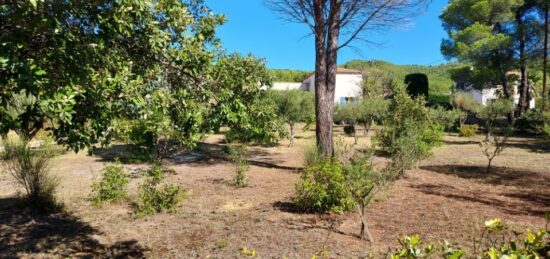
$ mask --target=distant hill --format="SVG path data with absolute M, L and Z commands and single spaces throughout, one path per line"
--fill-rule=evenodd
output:
M 402 82 L 404 81 L 406 75 L 414 73 L 418 73 L 427 74 L 430 86 L 430 93 L 433 94 L 444 95 L 449 93 L 452 86 L 452 82 L 449 71 L 452 69 L 462 67 L 463 65 L 459 63 L 450 63 L 432 66 L 412 65 L 397 65 L 385 61 L 375 60 L 353 60 L 341 65 L 341 67 L 365 71 L 377 69 L 390 72 L 397 81 Z

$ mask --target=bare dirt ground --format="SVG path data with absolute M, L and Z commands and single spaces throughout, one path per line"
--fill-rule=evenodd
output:
M 179 184 L 187 190 L 187 197 L 174 213 L 164 213 L 142 218 L 135 218 L 128 203 L 112 204 L 98 208 L 89 201 L 92 181 L 100 176 L 101 168 L 110 162 L 116 149 L 103 151 L 95 156 L 67 153 L 55 159 L 52 171 L 61 181 L 57 196 L 66 206 L 65 212 L 48 215 L 41 215 L 13 206 L 18 201 L 14 197 L 17 191 L 6 175 L 0 175 L 0 257 L 12 258 L 27 257 L 37 258 L 66 257 L 239 258 L 245 257 L 240 249 L 255 250 L 259 258 L 310 258 L 324 249 L 333 258 L 359 258 L 373 253 L 378 258 L 397 242 L 395 237 L 419 233 L 428 241 L 447 240 L 460 243 L 468 250 L 474 236 L 479 236 L 484 221 L 498 216 L 515 229 L 536 229 L 545 227 L 544 213 L 550 211 L 550 143 L 527 138 L 514 138 L 509 149 L 495 159 L 493 172 L 485 174 L 486 160 L 477 144 L 478 139 L 446 136 L 444 145 L 436 149 L 433 156 L 419 164 L 417 169 L 411 170 L 370 206 L 367 213 L 369 224 L 375 240 L 371 243 L 357 239 L 359 220 L 355 213 L 323 215 L 297 213 L 292 209 L 291 200 L 303 162 L 302 154 L 305 147 L 314 143 L 313 132 L 299 133 L 296 146 L 288 149 L 284 140 L 276 147 L 251 147 L 249 157 L 251 166 L 248 174 L 250 185 L 244 188 L 235 188 L 229 184 L 234 174 L 234 166 L 215 155 L 223 146 L 222 136 L 211 136 L 199 150 L 172 159 L 165 164 L 176 172 L 168 177 L 170 182 Z M 143 180 L 140 170 L 146 165 L 125 165 L 132 175 L 130 195 L 135 197 L 137 184 Z M 357 149 L 369 146 L 369 138 L 361 137 Z M 353 143 L 352 138 L 346 137 L 344 143 Z M 377 158 L 376 163 L 383 163 L 384 158 Z

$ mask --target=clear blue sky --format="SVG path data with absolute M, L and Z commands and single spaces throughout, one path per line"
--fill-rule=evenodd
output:
M 313 70 L 314 64 L 314 52 L 313 37 L 307 37 L 309 31 L 305 25 L 285 22 L 265 6 L 263 0 L 206 0 L 207 5 L 216 13 L 225 14 L 228 22 L 218 29 L 218 35 L 229 52 L 239 52 L 243 54 L 251 54 L 266 59 L 268 67 L 307 70 Z M 341 64 L 353 59 L 379 59 L 398 64 L 408 64 L 433 65 L 445 62 L 440 52 L 440 41 L 446 34 L 442 28 L 438 17 L 447 1 L 438 0 L 433 2 L 426 13 L 415 18 L 409 28 L 396 28 L 381 34 L 374 34 L 371 38 L 378 42 L 384 43 L 383 47 L 374 47 L 356 43 L 355 46 L 360 49 L 359 53 L 351 49 L 345 49 L 340 52 L 338 62 Z

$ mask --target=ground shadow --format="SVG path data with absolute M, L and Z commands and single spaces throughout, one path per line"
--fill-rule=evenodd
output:
M 535 153 L 550 153 L 550 142 L 530 137 L 515 137 L 508 140 L 507 145 L 508 147 L 522 149 Z M 460 140 L 452 139 L 446 139 L 441 142 L 447 145 L 477 145 L 481 142 L 479 141 L 468 139 Z
M 499 199 L 498 196 L 493 196 L 478 192 L 474 192 L 467 190 L 459 189 L 450 185 L 444 184 L 426 184 L 413 184 L 411 187 L 418 189 L 425 194 L 441 196 L 454 200 L 485 205 L 493 207 L 513 215 L 533 215 L 541 217 L 545 217 L 546 210 L 550 204 L 550 198 L 547 194 L 541 193 L 530 193 L 526 196 L 518 196 L 519 192 L 506 192 L 502 193 L 504 196 L 516 198 L 521 202 L 513 202 L 507 199 Z
M 443 174 L 454 175 L 466 179 L 473 179 L 486 184 L 495 185 L 499 185 L 516 186 L 521 188 L 538 189 L 550 188 L 550 175 L 545 174 L 538 172 L 515 168 L 497 167 L 492 167 L 490 173 L 486 173 L 486 167 L 480 166 L 448 165 L 429 165 L 420 167 L 423 170 L 431 171 Z
M 93 227 L 67 212 L 58 212 L 46 213 L 33 210 L 19 205 L 23 201 L 13 198 L 0 199 L 0 258 L 18 258 L 25 254 L 48 254 L 52 256 L 66 258 L 142 258 L 147 250 L 140 246 L 136 240 L 121 241 L 110 245 L 102 244 L 92 237 L 102 233 Z

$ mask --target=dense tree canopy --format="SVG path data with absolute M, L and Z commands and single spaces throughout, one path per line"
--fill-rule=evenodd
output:
M 225 17 L 213 14 L 200 0 L 174 1 L 170 0 L 102 1 L 20 1 L 13 0 L 3 2 L 0 6 L 0 103 L 0 132 L 5 133 L 9 130 L 15 130 L 27 138 L 32 138 L 40 129 L 45 128 L 52 130 L 57 141 L 76 150 L 98 142 L 108 141 L 111 136 L 111 122 L 116 118 L 136 119 L 145 116 L 142 110 L 147 104 L 149 96 L 157 96 L 161 88 L 170 104 L 162 112 L 169 120 L 171 125 L 185 143 L 192 144 L 217 125 L 243 119 L 251 111 L 245 103 L 254 103 L 261 92 L 258 85 L 269 84 L 269 78 L 263 62 L 252 57 L 228 56 L 223 53 L 220 43 L 215 34 L 216 27 L 224 22 Z

